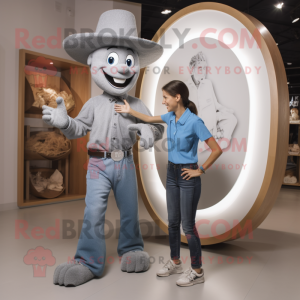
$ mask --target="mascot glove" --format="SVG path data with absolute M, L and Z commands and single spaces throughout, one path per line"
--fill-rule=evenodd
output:
M 148 124 L 139 123 L 137 124 L 131 124 L 127 126 L 128 130 L 133 131 L 138 131 L 137 133 L 140 137 L 140 146 L 146 148 L 144 149 L 149 149 L 149 147 L 153 147 L 154 143 L 154 137 L 153 132 L 151 128 Z
M 61 96 L 56 99 L 57 104 L 57 108 L 53 108 L 45 105 L 42 106 L 43 112 L 42 110 L 43 115 L 42 118 L 48 125 L 56 127 L 60 129 L 65 129 L 68 127 L 69 123 L 69 119 L 65 105 L 64 100 Z

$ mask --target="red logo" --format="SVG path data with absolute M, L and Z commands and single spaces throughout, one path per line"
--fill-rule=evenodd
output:
M 56 260 L 54 256 L 52 255 L 52 251 L 41 246 L 39 246 L 34 249 L 30 249 L 24 257 L 23 260 L 26 265 L 32 265 L 33 269 L 33 276 L 36 277 L 45 277 L 46 275 L 46 270 L 47 266 L 51 266 L 55 265 Z

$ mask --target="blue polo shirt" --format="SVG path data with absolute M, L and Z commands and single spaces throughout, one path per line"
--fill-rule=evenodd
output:
M 187 107 L 185 111 L 181 116 L 177 122 L 175 122 L 176 115 L 173 111 L 165 114 L 161 115 L 162 120 L 168 125 L 167 131 L 168 147 L 168 160 L 176 164 L 181 164 L 198 163 L 198 158 L 197 151 L 199 139 L 203 142 L 212 136 L 210 132 L 205 125 L 203 120 L 199 117 L 190 111 Z

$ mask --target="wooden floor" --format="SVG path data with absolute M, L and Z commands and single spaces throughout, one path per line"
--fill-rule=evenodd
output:
M 202 247 L 202 254 L 204 258 L 205 283 L 187 287 L 178 287 L 175 283 L 179 275 L 162 278 L 156 277 L 156 271 L 162 267 L 159 256 L 166 262 L 170 253 L 168 238 L 152 221 L 141 200 L 139 204 L 141 227 L 144 236 L 145 250 L 151 255 L 151 268 L 145 273 L 126 273 L 121 271 L 117 254 L 117 241 L 119 213 L 113 196 L 110 196 L 106 219 L 112 222 L 114 228 L 111 237 L 106 240 L 107 254 L 107 262 L 103 276 L 78 287 L 65 287 L 57 286 L 52 283 L 54 270 L 57 265 L 66 261 L 75 254 L 79 234 L 78 221 L 82 220 L 85 204 L 83 200 L 1 212 L 0 217 L 1 254 L 0 259 L 0 289 L 1 299 L 55 300 L 108 299 L 136 300 L 165 299 L 238 300 L 298 300 L 300 293 L 300 190 L 283 187 L 270 214 L 262 224 L 253 233 L 253 240 L 248 237 L 217 245 Z M 55 265 L 46 267 L 45 277 L 34 276 L 33 266 L 25 264 L 23 260 L 29 250 L 40 246 L 50 250 L 55 258 Z M 69 238 L 61 236 L 57 239 L 50 239 L 41 234 L 42 238 L 38 240 L 32 236 L 31 231 L 34 227 L 41 227 L 44 232 L 50 227 L 54 227 L 56 218 L 60 227 L 60 232 L 72 233 L 62 229 L 63 221 L 74 224 L 75 236 Z M 187 246 L 182 243 L 181 250 L 181 256 L 185 262 L 184 269 L 190 266 L 189 250 Z M 15 233 L 16 226 L 23 227 L 23 225 L 16 225 L 16 221 L 29 227 L 24 231 L 28 235 L 26 239 L 21 233 L 19 237 Z M 146 226 L 146 220 L 152 224 Z

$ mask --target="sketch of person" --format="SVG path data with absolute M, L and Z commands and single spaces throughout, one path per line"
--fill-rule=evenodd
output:
M 206 126 L 216 140 L 222 139 L 223 138 L 228 140 L 228 143 L 221 143 L 220 147 L 223 149 L 228 147 L 234 130 L 237 124 L 237 119 L 234 115 L 234 110 L 224 106 L 218 102 L 215 94 L 211 80 L 206 78 L 207 72 L 207 61 L 202 51 L 199 52 L 199 53 L 192 57 L 189 66 L 191 73 L 191 79 L 186 82 L 190 93 L 189 99 L 195 103 L 196 103 L 198 111 L 198 115 L 204 122 Z

